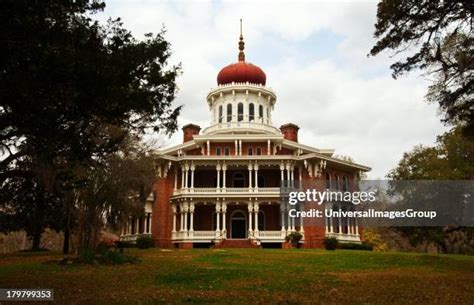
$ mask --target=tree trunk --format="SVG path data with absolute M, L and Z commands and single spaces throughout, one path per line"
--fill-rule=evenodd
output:
M 31 250 L 34 251 L 38 251 L 40 250 L 40 246 L 42 231 L 41 229 L 36 229 L 34 233 L 33 232 L 32 241 L 32 246 Z
M 70 231 L 71 205 L 71 196 L 69 193 L 66 197 L 66 217 L 64 231 L 63 251 L 63 254 L 68 254 L 69 252 L 70 235 Z

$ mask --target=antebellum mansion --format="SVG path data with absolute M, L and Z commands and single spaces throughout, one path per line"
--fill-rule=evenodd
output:
M 184 248 L 214 246 L 224 247 L 256 245 L 278 247 L 286 246 L 285 238 L 289 233 L 297 231 L 303 235 L 302 247 L 321 247 L 324 237 L 333 236 L 344 242 L 360 242 L 358 224 L 352 219 L 324 219 L 319 223 L 289 217 L 288 208 L 281 200 L 280 187 L 282 182 L 293 184 L 297 180 L 312 181 L 321 188 L 347 190 L 353 187 L 361 174 L 371 168 L 333 157 L 333 149 L 318 149 L 298 142 L 298 126 L 292 123 L 285 124 L 278 128 L 272 126 L 272 112 L 277 100 L 276 95 L 266 84 L 266 75 L 259 67 L 245 61 L 243 36 L 240 35 L 238 62 L 224 67 L 217 76 L 217 87 L 207 94 L 207 103 L 210 109 L 211 125 L 203 129 L 191 123 L 183 127 L 183 144 L 159 150 L 156 162 L 157 178 L 146 219 L 133 219 L 122 234 L 125 239 L 144 233 L 150 234 L 158 247 L 177 247 Z

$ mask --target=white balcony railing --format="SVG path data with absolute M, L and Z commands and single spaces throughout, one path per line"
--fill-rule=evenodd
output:
M 285 238 L 286 234 L 286 232 L 284 231 L 280 231 L 280 230 L 278 231 L 259 231 L 258 235 L 259 239 L 266 239 L 264 240 L 272 239 L 279 240 Z
M 207 187 L 205 188 L 194 188 L 180 189 L 174 190 L 173 195 L 190 194 L 213 194 L 220 193 L 231 194 L 254 193 L 252 194 L 259 193 L 267 193 L 280 194 L 280 187 L 270 187 L 250 188 L 246 187 L 242 188 L 217 188 Z
M 360 235 L 353 234 L 337 233 L 326 233 L 326 237 L 333 237 L 342 242 L 360 242 Z

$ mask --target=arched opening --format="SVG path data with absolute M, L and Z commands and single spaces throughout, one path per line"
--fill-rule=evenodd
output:
M 231 224 L 230 229 L 231 230 L 230 235 L 232 239 L 243 239 L 247 238 L 247 221 L 246 214 L 241 210 L 235 210 L 231 215 L 230 220 Z
M 254 115 L 255 117 L 254 111 L 255 113 L 254 105 L 255 104 L 251 103 L 249 105 L 249 121 L 254 121 Z
M 243 103 L 238 103 L 238 120 L 239 122 L 243 120 L 244 115 L 243 114 Z
M 341 188 L 341 178 L 340 180 L 339 175 L 336 175 L 336 190 L 338 190 L 338 192 Z
M 232 181 L 233 187 L 244 187 L 244 185 L 245 181 L 244 176 L 242 172 L 236 172 L 238 173 L 234 173 Z
M 262 155 L 262 148 L 261 147 L 257 147 L 256 151 L 257 153 L 257 155 Z
M 248 149 L 248 155 L 253 155 L 253 149 L 254 148 L 250 147 Z
M 232 104 L 228 103 L 230 104 L 227 104 L 227 122 L 231 122 L 232 118 Z
M 263 122 L 263 117 L 264 113 L 263 106 L 261 105 L 259 105 L 259 121 L 262 122 Z
M 343 183 L 342 188 L 343 186 L 343 191 L 345 191 L 345 192 L 349 190 L 348 181 L 347 177 L 345 175 L 343 178 Z
M 222 123 L 223 119 L 223 109 L 222 105 L 219 106 L 218 115 L 218 122 L 221 123 Z

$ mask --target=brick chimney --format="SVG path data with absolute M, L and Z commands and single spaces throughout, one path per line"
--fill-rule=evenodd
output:
M 292 123 L 288 123 L 281 126 L 280 125 L 280 129 L 285 139 L 296 142 L 298 142 L 298 133 L 299 127 L 296 125 Z
M 183 125 L 182 131 L 183 129 L 183 143 L 186 142 L 193 140 L 193 136 L 199 134 L 201 128 L 200 127 L 200 126 L 193 124 L 188 124 L 184 126 Z

